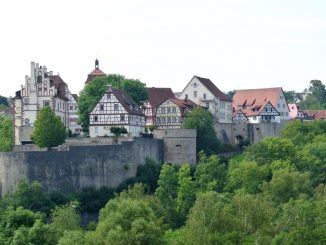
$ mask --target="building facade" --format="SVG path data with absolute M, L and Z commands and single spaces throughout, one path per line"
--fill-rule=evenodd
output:
M 121 90 L 113 88 L 110 85 L 100 100 L 93 109 L 89 115 L 90 121 L 89 131 L 90 137 L 107 136 L 111 136 L 110 128 L 114 126 L 115 127 L 124 127 L 127 129 L 129 136 L 138 136 L 144 131 L 145 121 L 145 116 L 140 108 L 127 93 Z
M 287 121 L 290 119 L 289 112 L 289 108 L 284 95 L 282 88 L 279 87 L 275 88 L 254 89 L 242 90 L 238 90 L 233 97 L 233 112 L 234 110 L 233 119 L 238 120 L 235 116 L 239 113 L 239 109 L 248 119 L 248 123 L 256 123 L 269 122 L 280 123 L 283 121 Z
M 144 111 L 146 119 L 146 126 L 154 125 L 155 123 L 155 119 L 157 108 L 163 102 L 168 99 L 173 98 L 175 97 L 173 92 L 172 92 L 171 88 L 157 88 L 153 87 L 151 88 L 147 88 L 148 96 L 148 101 L 145 101 L 144 106 Z
M 16 145 L 32 143 L 31 136 L 34 128 L 33 126 L 37 116 L 38 111 L 44 107 L 48 106 L 53 110 L 56 115 L 60 117 L 63 124 L 68 128 L 70 118 L 69 109 L 71 101 L 69 99 L 70 92 L 67 85 L 59 75 L 53 75 L 52 71 L 48 72 L 45 66 L 40 66 L 36 62 L 31 62 L 31 76 L 25 76 L 25 84 L 20 87 L 22 88 L 18 91 L 13 99 L 14 121 L 15 143 Z
M 204 78 L 198 76 L 194 76 L 180 94 L 178 98 L 181 99 L 189 99 L 200 106 L 208 108 L 215 120 L 215 122 L 224 124 L 225 123 L 232 124 L 232 101 L 229 97 L 216 87 L 214 83 L 210 79 Z
M 184 100 L 173 98 L 166 100 L 158 106 L 156 111 L 155 118 L 155 124 L 157 129 L 176 129 L 181 128 L 183 122 L 185 117 L 186 113 L 192 110 L 196 105 L 195 103 L 188 99 L 189 100 Z

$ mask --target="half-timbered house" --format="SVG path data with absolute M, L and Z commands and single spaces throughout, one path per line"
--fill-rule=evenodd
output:
M 175 97 L 173 92 L 172 92 L 171 88 L 157 88 L 153 87 L 151 88 L 147 88 L 148 95 L 148 99 L 144 104 L 144 111 L 146 119 L 146 126 L 153 125 L 155 124 L 155 117 L 157 108 L 161 103 L 170 98 L 174 98 Z
M 127 130 L 130 136 L 138 136 L 144 131 L 145 121 L 145 116 L 142 111 L 142 110 L 125 91 L 113 88 L 109 86 L 100 100 L 93 109 L 89 115 L 90 121 L 89 131 L 90 137 L 105 136 L 111 136 L 110 128 L 114 126 L 115 127 L 125 127 Z
M 252 89 L 242 90 L 238 90 L 233 97 L 233 111 L 236 112 L 240 109 L 243 114 L 248 118 L 248 123 L 252 123 L 271 122 L 280 123 L 283 121 L 289 121 L 289 109 L 282 88 L 278 87 L 276 88 Z M 235 120 L 234 116 L 232 120 Z
M 183 100 L 174 98 L 170 98 L 161 103 L 157 108 L 155 118 L 155 124 L 158 129 L 172 129 L 181 128 L 184 118 L 186 113 L 192 110 L 196 105 L 195 103 L 188 99 L 187 100 Z

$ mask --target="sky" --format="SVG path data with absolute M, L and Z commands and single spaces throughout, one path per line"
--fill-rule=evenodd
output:
M 98 58 L 101 70 L 108 74 L 122 74 L 128 78 L 139 79 L 150 87 L 171 87 L 174 92 L 181 91 L 194 75 L 211 79 L 222 91 L 226 92 L 235 89 L 274 87 L 282 86 L 284 90 L 295 90 L 300 92 L 309 86 L 309 80 L 318 79 L 326 83 L 326 1 L 322 0 L 154 0 L 81 0 L 77 1 L 61 0 L 11 0 L 0 2 L 0 70 L 1 74 L 0 95 L 12 97 L 24 82 L 25 75 L 30 75 L 30 62 L 34 61 L 60 75 L 67 84 L 72 93 L 78 93 L 82 90 L 88 74 L 94 69 L 94 60 Z

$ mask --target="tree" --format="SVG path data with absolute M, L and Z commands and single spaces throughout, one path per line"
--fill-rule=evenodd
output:
M 189 209 L 192 207 L 195 200 L 196 190 L 195 183 L 191 175 L 191 166 L 188 164 L 183 164 L 179 170 L 178 175 L 178 183 L 179 185 L 177 193 L 178 196 L 177 201 L 177 211 L 181 213 L 185 218 L 188 213 Z
M 203 152 L 199 152 L 199 160 L 197 166 L 196 164 L 195 178 L 198 189 L 202 192 L 213 191 L 222 192 L 226 181 L 226 177 L 227 169 L 226 165 L 221 163 L 221 161 L 216 154 L 209 157 L 207 157 Z
M 275 171 L 274 171 L 272 180 L 269 183 L 265 182 L 262 188 L 267 197 L 271 200 L 277 203 L 282 203 L 289 202 L 290 198 L 297 199 L 300 195 L 304 195 L 309 196 L 312 194 L 312 186 L 309 174 L 307 173 L 301 173 L 297 171 L 289 169 L 280 169 Z
M 111 127 L 110 130 L 111 133 L 115 135 L 116 138 L 117 136 L 117 139 L 120 135 L 124 134 L 127 134 L 128 132 L 126 128 L 122 127 Z
M 115 244 L 119 245 L 130 244 L 162 244 L 163 242 L 162 230 L 158 221 L 158 217 L 156 217 L 147 200 L 146 196 L 139 192 L 136 186 L 136 190 L 135 193 L 132 189 L 122 193 L 114 199 L 110 200 L 100 212 L 99 221 L 96 230 L 86 235 L 86 244 Z
M 243 161 L 239 163 L 233 163 L 230 167 L 228 172 L 227 181 L 225 188 L 225 190 L 232 192 L 239 189 L 243 189 L 245 192 L 253 194 L 260 192 L 260 188 L 265 180 L 269 177 L 269 172 L 267 168 L 263 166 L 262 167 L 258 166 L 256 162 Z
M 36 120 L 34 124 L 34 131 L 32 135 L 32 138 L 36 144 L 40 147 L 46 147 L 48 148 L 55 147 L 65 142 L 66 134 L 66 130 L 64 125 L 61 121 L 60 117 L 55 115 L 53 111 L 52 111 L 50 107 L 43 107 L 38 113 Z
M 319 80 L 311 80 L 310 83 L 310 85 L 308 89 L 308 96 L 302 101 L 300 103 L 301 108 L 306 109 L 324 109 L 326 105 L 325 100 L 326 102 L 326 89 L 324 84 Z
M 284 96 L 288 104 L 289 103 L 296 103 L 296 92 L 293 90 L 289 91 L 284 91 Z
M 0 105 L 9 106 L 8 99 L 5 97 L 0 95 Z
M 5 151 L 11 151 L 13 146 L 13 123 L 11 118 L 7 117 L 0 116 L 0 152 Z
M 167 215 L 166 219 L 169 224 L 173 227 L 178 225 L 178 220 L 179 218 L 176 210 L 177 204 L 178 177 L 176 172 L 173 166 L 170 165 L 165 163 L 162 167 L 159 178 L 158 182 L 158 186 L 156 190 L 154 195 L 158 198 L 164 207 L 166 211 Z
M 285 139 L 276 137 L 271 137 L 263 140 L 253 145 L 249 146 L 246 150 L 246 158 L 251 161 L 254 161 L 261 165 L 270 163 L 275 160 L 293 160 L 296 154 L 295 146 L 289 139 Z
M 90 83 L 86 84 L 84 88 L 81 92 L 78 101 L 78 106 L 79 122 L 86 133 L 89 127 L 89 114 L 98 102 L 103 95 L 109 84 L 110 85 L 115 88 L 121 89 L 127 92 L 135 102 L 139 104 L 148 99 L 146 85 L 138 80 L 131 79 L 127 79 L 123 76 L 118 74 L 111 74 L 105 77 L 97 77 L 93 79 Z
M 218 152 L 221 145 L 220 141 L 217 138 L 216 133 L 213 127 L 213 117 L 210 112 L 206 111 L 199 107 L 192 109 L 192 111 L 187 113 L 183 125 L 184 128 L 197 129 L 197 152 L 204 151 L 207 155 L 211 155 Z

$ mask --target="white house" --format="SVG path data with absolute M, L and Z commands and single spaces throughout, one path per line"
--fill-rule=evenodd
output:
M 184 118 L 186 113 L 192 110 L 196 105 L 195 103 L 188 99 L 187 100 L 183 100 L 174 98 L 171 98 L 166 100 L 159 105 L 158 105 L 155 116 L 155 124 L 158 129 L 172 129 L 181 128 Z
M 138 136 L 144 131 L 145 121 L 145 116 L 140 108 L 126 92 L 118 89 L 113 88 L 110 85 L 100 100 L 93 109 L 89 115 L 90 121 L 89 131 L 90 137 L 104 136 L 108 136 L 112 135 L 109 129 L 113 126 L 118 127 L 122 127 L 122 126 L 126 128 L 130 136 Z
M 178 98 L 181 99 L 189 99 L 200 106 L 207 107 L 214 117 L 217 123 L 232 123 L 232 100 L 228 96 L 218 89 L 215 85 L 210 79 L 204 78 L 198 76 L 194 76 L 180 94 Z
M 49 106 L 54 111 L 56 115 L 60 117 L 65 126 L 68 127 L 69 117 L 69 109 L 70 103 L 69 96 L 70 92 L 67 85 L 59 75 L 53 75 L 52 71 L 48 72 L 45 66 L 40 66 L 36 62 L 31 62 L 31 76 L 25 76 L 25 85 L 22 85 L 20 90 L 18 91 L 13 99 L 14 118 L 15 144 L 17 145 L 31 143 L 32 141 L 30 137 L 33 131 L 33 126 L 37 116 L 38 111 L 45 106 Z
M 252 89 L 242 90 L 238 90 L 233 97 L 233 112 L 234 110 L 233 119 L 238 121 L 240 110 L 248 119 L 248 123 L 252 123 L 271 122 L 279 123 L 283 121 L 287 121 L 290 119 L 289 114 L 289 108 L 284 95 L 282 88 L 279 87 L 275 88 Z

